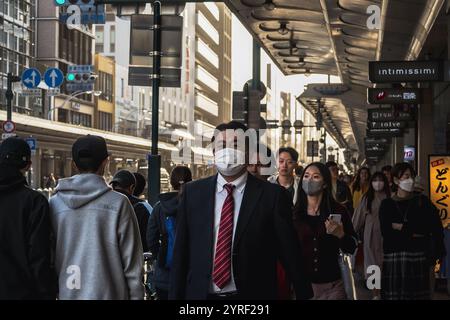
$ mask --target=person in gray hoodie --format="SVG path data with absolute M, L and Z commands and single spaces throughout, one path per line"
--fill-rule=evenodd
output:
M 143 299 L 144 295 L 143 278 L 143 252 L 137 220 L 132 207 L 127 197 L 112 190 L 103 178 L 104 170 L 108 160 L 108 154 L 105 140 L 98 136 L 88 135 L 77 139 L 72 148 L 73 164 L 80 173 L 72 177 L 59 180 L 55 195 L 50 199 L 51 218 L 56 240 L 55 267 L 58 275 L 59 289 L 59 299 L 64 300 L 80 299 L 85 300 L 91 299 L 102 300 L 107 299 L 114 300 Z

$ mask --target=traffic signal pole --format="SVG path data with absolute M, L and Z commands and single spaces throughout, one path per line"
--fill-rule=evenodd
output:
M 151 153 L 148 157 L 148 200 L 151 205 L 154 206 L 158 200 L 160 189 L 160 177 L 161 157 L 158 153 L 159 119 L 159 94 L 161 71 L 160 69 L 161 65 L 161 3 L 157 1 L 153 3 L 154 26 L 152 26 L 153 30 L 153 46 L 154 50 L 151 54 L 153 58 L 153 74 L 151 75 L 152 87 L 152 122 Z
M 5 95 L 7 102 L 7 121 L 11 121 L 12 119 L 12 101 L 14 97 L 14 92 L 13 94 L 12 86 L 13 82 L 17 82 L 20 81 L 20 77 L 15 76 L 11 73 L 7 73 L 7 89 Z

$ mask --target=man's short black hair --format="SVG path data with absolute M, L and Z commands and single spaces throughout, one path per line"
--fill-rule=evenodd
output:
M 299 155 L 297 151 L 294 148 L 290 147 L 283 147 L 278 150 L 278 156 L 282 153 L 286 153 L 290 154 L 291 158 L 296 162 L 298 162 Z
M 214 142 L 217 134 L 220 132 L 222 132 L 228 130 L 236 130 L 240 129 L 244 131 L 244 133 L 248 130 L 247 126 L 244 124 L 238 121 L 237 121 L 234 120 L 227 123 L 223 123 L 218 125 L 215 129 L 215 131 L 213 137 L 211 138 L 211 142 Z
M 338 167 L 337 163 L 334 161 L 328 161 L 326 164 L 327 169 L 328 168 L 333 167 Z
M 145 176 L 138 172 L 136 172 L 132 174 L 135 176 L 136 182 L 135 188 L 133 194 L 134 196 L 138 197 L 142 194 L 144 190 L 146 185 L 146 181 Z
M 385 165 L 387 166 L 382 167 L 381 171 L 383 172 L 388 171 L 388 172 L 392 172 L 393 167 L 390 165 Z

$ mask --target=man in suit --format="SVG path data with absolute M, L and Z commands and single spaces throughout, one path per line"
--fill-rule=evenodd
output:
M 294 287 L 297 299 L 307 299 L 312 297 L 311 285 L 306 277 L 301 257 L 301 251 L 292 223 L 291 202 L 287 193 L 282 187 L 258 179 L 247 173 L 248 155 L 248 148 L 239 148 L 238 132 L 245 132 L 247 128 L 241 123 L 233 121 L 218 126 L 213 137 L 215 165 L 219 173 L 214 176 L 188 183 L 185 187 L 179 207 L 173 262 L 171 273 L 169 299 L 210 300 L 277 299 L 277 260 L 281 261 L 291 282 Z

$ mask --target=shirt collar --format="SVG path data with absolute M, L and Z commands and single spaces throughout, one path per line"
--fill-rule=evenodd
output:
M 237 191 L 241 193 L 243 192 L 245 187 L 248 176 L 248 172 L 246 170 L 242 175 L 235 180 L 231 182 L 229 182 L 235 186 Z M 217 192 L 222 192 L 223 190 L 225 185 L 229 183 L 224 178 L 220 173 L 218 173 L 217 184 Z

